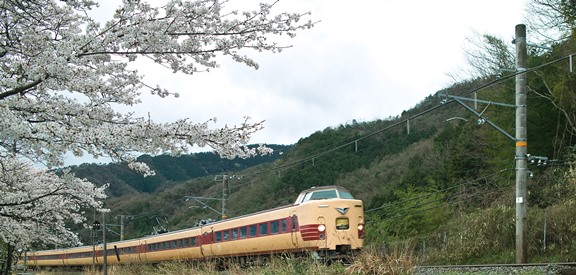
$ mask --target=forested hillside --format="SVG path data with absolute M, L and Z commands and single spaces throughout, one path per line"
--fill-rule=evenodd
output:
M 155 176 L 144 177 L 139 173 L 131 169 L 125 164 L 120 163 L 100 164 L 88 163 L 70 167 L 72 172 L 81 178 L 85 178 L 100 186 L 110 182 L 110 186 L 107 190 L 107 194 L 112 197 L 117 197 L 131 195 L 141 193 L 151 193 L 155 191 L 159 188 L 166 188 L 174 184 L 195 178 L 220 174 L 237 172 L 242 170 L 259 164 L 271 162 L 277 159 L 285 152 L 289 151 L 293 147 L 290 145 L 268 145 L 266 146 L 274 150 L 273 154 L 265 155 L 249 158 L 238 158 L 231 160 L 222 158 L 211 152 L 204 152 L 178 156 L 162 155 L 156 156 L 142 155 L 137 160 L 146 164 L 152 168 L 155 172 Z
M 513 262 L 514 232 L 514 142 L 487 124 L 479 124 L 476 117 L 454 102 L 448 100 L 447 95 L 467 96 L 478 87 L 488 86 L 480 91 L 483 100 L 511 103 L 514 93 L 514 79 L 502 80 L 487 78 L 458 84 L 429 96 L 416 106 L 396 117 L 367 122 L 355 122 L 327 128 L 302 139 L 279 159 L 234 172 L 237 177 L 230 181 L 229 214 L 235 216 L 291 203 L 299 191 L 308 187 L 334 184 L 346 187 L 365 202 L 369 223 L 368 244 L 373 246 L 410 245 L 415 253 L 424 254 L 423 247 L 432 250 L 456 249 L 451 238 L 470 237 L 470 243 L 458 246 L 457 255 L 436 253 L 428 261 L 474 262 L 478 259 L 496 253 L 502 262 Z M 546 156 L 551 160 L 546 165 L 530 164 L 530 170 L 533 175 L 529 183 L 531 207 L 531 218 L 532 255 L 541 249 L 542 226 L 546 209 L 549 216 L 560 210 L 559 216 L 553 218 L 558 226 L 568 226 L 572 218 L 564 215 L 562 205 L 569 202 L 573 187 L 571 179 L 564 177 L 572 143 L 571 133 L 562 132 L 566 139 L 557 139 L 558 128 L 567 122 L 549 100 L 542 97 L 534 96 L 529 99 L 529 126 L 530 154 L 537 156 Z M 159 229 L 173 230 L 192 226 L 201 219 L 219 219 L 219 214 L 193 201 L 186 201 L 185 196 L 216 198 L 221 197 L 221 179 L 214 179 L 215 175 L 232 173 L 231 166 L 224 165 L 208 176 L 184 181 L 171 180 L 149 192 L 109 199 L 106 204 L 112 211 L 111 216 L 128 215 L 126 237 L 138 237 Z M 504 130 L 513 133 L 514 123 L 514 108 L 484 105 L 478 108 L 486 108 L 484 115 Z M 548 225 L 549 234 L 548 245 L 553 248 L 555 240 L 564 247 L 568 244 L 556 234 L 568 234 L 572 231 Z M 204 200 L 213 209 L 220 210 L 220 201 Z M 493 234 L 503 230 L 506 234 L 497 234 L 498 238 L 492 244 Z M 163 161 L 174 166 L 177 160 Z M 563 259 L 573 257 L 569 253 Z
M 160 228 L 172 230 L 193 226 L 199 219 L 218 218 L 219 201 L 211 200 L 222 193 L 221 180 L 215 179 L 215 175 L 237 175 L 230 183 L 229 214 L 235 216 L 290 203 L 300 191 L 311 186 L 340 185 L 349 189 L 364 202 L 367 216 L 367 245 L 402 250 L 425 263 L 514 263 L 515 229 L 515 142 L 500 131 L 515 135 L 515 108 L 495 103 L 514 105 L 516 89 L 515 72 L 505 72 L 499 69 L 514 67 L 514 60 L 507 41 L 485 34 L 479 42 L 480 49 L 471 62 L 478 72 L 468 79 L 431 94 L 413 108 L 393 117 L 372 121 L 356 121 L 328 127 L 300 140 L 294 147 L 279 158 L 250 167 L 242 163 L 239 171 L 229 164 L 207 170 L 195 166 L 178 164 L 172 159 L 164 159 L 159 179 L 145 179 L 129 185 L 132 191 L 113 191 L 127 196 L 109 198 L 105 204 L 112 210 L 111 217 L 130 215 L 126 230 L 126 237 L 138 237 Z M 573 29 L 576 7 L 564 2 L 556 2 L 564 8 L 559 18 L 564 18 L 563 38 L 546 42 L 552 49 L 533 48 L 529 50 L 527 75 L 528 83 L 527 111 L 528 123 L 528 172 L 528 253 L 530 262 L 576 261 L 576 212 L 575 204 L 576 186 L 572 169 L 576 129 L 576 73 L 571 64 L 576 45 Z M 482 115 L 482 119 L 455 102 L 451 95 L 469 99 L 466 104 Z M 195 201 L 185 200 L 185 195 L 202 197 L 207 208 Z M 205 175 L 201 178 L 183 179 L 190 175 Z M 130 188 L 111 186 L 111 190 Z M 118 177 L 111 172 L 107 176 Z

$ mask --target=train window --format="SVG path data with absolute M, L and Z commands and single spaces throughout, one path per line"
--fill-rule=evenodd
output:
M 287 230 L 287 219 L 282 219 L 282 230 L 281 232 L 285 233 Z
M 270 224 L 270 234 L 277 234 L 279 231 L 279 222 L 277 219 L 276 221 L 272 221 Z
M 241 229 L 240 227 L 240 238 L 246 238 L 247 234 L 246 236 L 247 229 L 246 227 L 242 227 Z
M 183 247 L 188 247 L 189 245 L 189 239 L 183 239 Z
M 172 242 L 172 248 L 177 248 L 178 246 L 177 247 L 177 242 L 178 241 L 174 240 Z
M 259 229 L 260 236 L 267 235 L 268 233 L 268 223 L 262 223 L 259 225 L 260 231 Z
M 232 240 L 236 240 L 238 237 L 238 228 L 234 228 L 233 230 L 232 228 Z
M 335 188 L 331 190 L 325 190 L 317 191 L 313 192 L 311 196 L 310 195 L 310 200 L 318 200 L 327 199 L 338 198 Z
M 302 202 L 306 202 L 309 201 L 312 194 L 312 192 L 308 192 L 308 194 L 307 192 L 302 200 Z
M 291 222 L 292 224 L 292 231 L 296 231 L 297 227 L 297 217 L 298 216 L 294 215 L 293 214 Z
M 215 233 L 215 237 L 216 237 L 215 241 L 218 242 L 220 242 L 222 238 L 222 232 L 219 231 Z
M 223 240 L 226 241 L 229 239 L 229 230 L 225 230 L 224 232 L 223 230 Z
M 166 246 L 167 246 L 166 242 L 162 242 L 162 250 L 166 250 Z
M 338 190 L 340 197 L 340 198 L 345 199 L 354 199 L 353 195 L 350 193 L 342 190 Z
M 249 236 L 252 237 L 256 236 L 256 225 L 250 225 L 249 230 Z
M 192 237 L 191 240 L 191 244 L 192 246 L 196 246 L 196 237 Z
M 178 240 L 177 241 L 177 247 L 180 248 L 182 247 L 182 240 L 180 239 Z

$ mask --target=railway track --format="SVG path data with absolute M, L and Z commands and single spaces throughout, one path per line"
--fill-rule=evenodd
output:
M 567 263 L 545 263 L 523 264 L 496 264 L 474 265 L 455 265 L 433 266 L 416 266 L 414 270 L 414 274 L 423 275 L 446 274 L 528 274 L 532 275 L 537 274 L 551 274 L 576 275 L 576 262 L 571 262 Z

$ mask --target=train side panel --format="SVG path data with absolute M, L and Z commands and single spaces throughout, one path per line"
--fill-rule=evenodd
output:
M 302 192 L 294 204 L 212 223 L 199 227 L 131 240 L 107 244 L 107 264 L 112 265 L 118 264 L 156 262 L 176 260 L 199 260 L 215 258 L 262 255 L 290 252 L 317 251 L 326 257 L 336 257 L 357 251 L 362 248 L 364 241 L 364 212 L 362 200 L 355 200 L 347 190 L 336 186 L 328 186 L 308 189 Z M 103 265 L 103 246 L 99 245 L 94 248 L 90 246 L 34 252 L 30 252 L 28 263 L 35 266 L 86 266 L 94 264 Z
M 140 261 L 145 262 L 155 262 L 186 259 L 194 260 L 203 258 L 201 249 L 200 228 L 192 228 L 194 229 L 183 230 L 142 239 L 140 241 L 142 245 L 143 249 L 140 254 Z
M 204 234 L 209 235 L 209 244 L 205 242 L 203 245 L 205 251 L 204 256 L 209 257 L 227 257 L 253 255 L 277 253 L 290 252 L 298 249 L 297 242 L 294 241 L 296 236 L 297 227 L 290 224 L 297 221 L 290 215 L 293 211 L 294 207 L 290 206 L 225 221 L 206 226 Z
M 27 259 L 28 265 L 35 266 L 64 266 L 64 258 L 61 256 L 65 253 L 65 249 L 58 249 L 54 250 L 39 252 L 31 252 L 27 253 L 28 261 Z

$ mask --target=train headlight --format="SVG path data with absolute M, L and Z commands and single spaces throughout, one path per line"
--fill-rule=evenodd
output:
M 324 232 L 326 230 L 326 226 L 322 224 L 321 223 L 318 227 L 318 231 L 320 232 Z
M 358 224 L 358 238 L 360 239 L 364 239 L 365 235 L 364 229 L 365 229 L 363 224 Z

